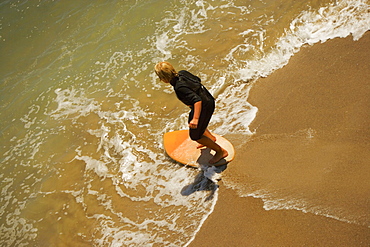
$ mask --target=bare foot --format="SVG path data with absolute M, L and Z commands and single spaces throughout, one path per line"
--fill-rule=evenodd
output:
M 223 148 L 221 152 L 216 152 L 216 153 L 213 158 L 209 161 L 210 164 L 214 164 L 221 160 L 221 159 L 226 157 L 228 156 L 228 152 L 224 149 Z

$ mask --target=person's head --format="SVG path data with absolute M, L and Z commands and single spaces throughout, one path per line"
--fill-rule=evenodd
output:
M 178 75 L 174 68 L 170 63 L 166 62 L 160 62 L 155 65 L 155 71 L 158 76 L 160 80 L 166 83 L 170 83 L 171 80 Z

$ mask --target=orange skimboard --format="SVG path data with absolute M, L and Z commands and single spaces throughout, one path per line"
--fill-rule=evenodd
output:
M 188 166 L 198 167 L 201 165 L 216 166 L 226 164 L 234 159 L 235 152 L 232 144 L 228 140 L 223 137 L 216 134 L 212 133 L 216 138 L 216 143 L 228 151 L 228 156 L 222 159 L 218 162 L 214 164 L 209 164 L 209 160 L 212 158 L 215 153 L 212 149 L 206 148 L 198 149 L 198 143 L 190 139 L 188 130 L 181 130 L 177 131 L 169 132 L 164 134 L 164 147 L 167 153 L 170 157 L 176 161 Z

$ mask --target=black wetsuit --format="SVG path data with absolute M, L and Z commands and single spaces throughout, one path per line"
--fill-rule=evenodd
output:
M 193 119 L 194 111 L 194 104 L 200 101 L 202 102 L 202 106 L 197 128 L 189 130 L 190 138 L 193 140 L 197 140 L 201 138 L 207 128 L 215 108 L 215 101 L 213 97 L 205 87 L 201 83 L 201 79 L 187 71 L 183 70 L 178 72 L 178 77 L 173 78 L 170 82 L 174 89 L 178 99 L 191 108 L 189 115 L 188 124 Z

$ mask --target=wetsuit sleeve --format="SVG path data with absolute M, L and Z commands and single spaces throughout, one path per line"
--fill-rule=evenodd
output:
M 195 104 L 196 102 L 201 101 L 202 101 L 201 97 L 198 95 L 193 91 L 187 87 L 180 87 L 176 89 L 176 93 L 179 99 L 185 104 L 191 106 Z

